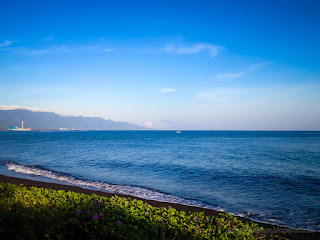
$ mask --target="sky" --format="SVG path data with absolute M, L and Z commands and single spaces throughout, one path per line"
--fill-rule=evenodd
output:
M 176 1 L 172 0 L 124 1 L 59 1 L 30 1 L 0 0 L 0 109 L 24 108 L 39 111 L 51 111 L 61 115 L 90 116 L 127 122 L 155 129 L 224 130 L 320 130 L 320 1 L 302 0 L 266 0 Z

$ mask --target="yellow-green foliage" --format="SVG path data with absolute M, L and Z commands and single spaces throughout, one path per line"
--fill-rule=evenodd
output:
M 222 214 L 218 217 L 205 216 L 203 212 L 199 213 L 187 213 L 171 208 L 161 208 L 153 207 L 139 200 L 133 200 L 129 198 L 122 198 L 117 196 L 109 198 L 93 195 L 89 196 L 84 194 L 34 187 L 29 188 L 0 182 L 0 239 L 149 239 L 247 239 L 256 239 L 257 236 L 266 237 L 258 232 L 262 229 L 253 223 L 245 224 L 229 214 Z

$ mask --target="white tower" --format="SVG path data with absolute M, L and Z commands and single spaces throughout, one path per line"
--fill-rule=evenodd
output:
M 23 128 L 23 119 L 22 121 L 22 130 Z

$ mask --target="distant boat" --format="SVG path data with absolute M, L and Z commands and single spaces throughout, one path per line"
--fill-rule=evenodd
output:
M 182 133 L 182 132 L 178 130 L 178 131 L 175 132 L 177 133 Z

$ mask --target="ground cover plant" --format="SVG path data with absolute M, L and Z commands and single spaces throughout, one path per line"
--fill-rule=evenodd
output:
M 171 208 L 157 208 L 138 200 L 116 196 L 109 198 L 66 191 L 24 186 L 5 183 L 0 183 L 0 239 L 149 239 L 248 239 L 283 239 L 279 237 L 260 233 L 262 229 L 253 223 L 244 223 L 238 220 L 232 215 L 223 213 L 216 217 L 205 216 L 204 213 L 188 213 Z

